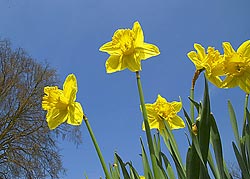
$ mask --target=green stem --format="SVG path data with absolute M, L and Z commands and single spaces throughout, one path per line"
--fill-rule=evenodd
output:
M 246 116 L 248 104 L 249 94 L 246 94 L 244 106 L 244 112 L 243 125 L 243 132 L 245 130 L 246 124 Z M 244 134 L 243 133 L 243 135 L 244 135 Z
M 140 75 L 138 71 L 137 70 L 136 74 L 138 90 L 140 99 L 141 109 L 143 114 L 144 122 L 146 133 L 147 140 L 149 148 L 150 155 L 152 163 L 153 170 L 155 178 L 158 179 L 159 179 L 159 172 L 157 170 L 157 163 L 154 149 L 153 144 L 153 142 L 149 125 L 148 120 L 147 112 L 146 109 L 145 105 L 143 92 L 141 83 L 140 79 Z
M 111 179 L 111 177 L 107 168 L 103 157 L 99 146 L 93 132 L 89 122 L 88 121 L 87 117 L 85 116 L 84 115 L 84 120 L 90 135 L 93 143 L 95 147 L 97 153 L 102 166 L 106 177 L 106 179 Z
M 194 105 L 192 101 L 190 101 L 190 115 L 192 123 L 194 123 Z M 194 88 L 191 88 L 190 93 L 190 97 L 193 101 L 194 99 Z

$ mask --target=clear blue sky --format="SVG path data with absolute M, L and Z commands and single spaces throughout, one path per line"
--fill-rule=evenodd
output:
M 132 28 L 134 22 L 138 20 L 143 28 L 146 42 L 152 43 L 158 46 L 161 52 L 159 56 L 143 61 L 142 68 L 142 82 L 146 103 L 153 103 L 159 93 L 169 101 L 178 100 L 180 95 L 184 103 L 184 107 L 189 110 L 188 96 L 192 78 L 195 68 L 191 61 L 187 58 L 186 54 L 193 49 L 193 43 L 200 43 L 205 46 L 214 46 L 222 52 L 222 41 L 229 41 L 236 50 L 243 41 L 250 39 L 250 0 L 212 0 L 208 1 L 198 0 L 128 0 L 124 1 L 118 0 L 0 0 L 0 37 L 9 39 L 15 47 L 22 47 L 34 58 L 42 62 L 46 59 L 52 67 L 57 69 L 62 82 L 68 74 L 74 73 L 78 80 L 79 91 L 76 98 L 82 105 L 89 119 L 106 161 L 112 163 L 114 151 L 118 152 L 126 162 L 131 160 L 142 175 L 142 164 L 139 156 L 140 150 L 139 138 L 145 135 L 141 128 L 142 118 L 139 106 L 139 100 L 136 83 L 135 74 L 127 70 L 111 74 L 106 74 L 104 65 L 108 55 L 98 51 L 99 47 L 110 40 L 114 32 L 119 28 Z M 104 176 L 98 159 L 86 128 L 83 122 L 82 128 L 83 134 L 83 144 L 77 148 L 66 141 L 60 141 L 61 152 L 64 165 L 68 170 L 67 175 L 63 179 L 79 179 L 84 178 L 84 171 L 92 179 L 96 179 L 100 176 Z M 233 137 L 227 109 L 227 100 L 231 99 L 241 118 L 243 112 L 244 94 L 239 88 L 225 90 L 210 86 L 212 109 L 218 124 L 221 133 L 226 161 L 235 161 L 231 145 Z M 179 144 L 184 159 L 187 149 L 187 142 L 184 129 L 174 132 Z M 203 89 L 203 81 L 201 77 L 197 82 L 195 100 L 201 100 Z M 183 112 L 178 113 L 183 117 Z M 166 148 L 162 149 L 167 153 Z

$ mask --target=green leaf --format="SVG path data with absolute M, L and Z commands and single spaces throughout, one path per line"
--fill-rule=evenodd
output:
M 179 161 L 177 156 L 174 150 L 170 141 L 169 140 L 170 148 L 170 153 L 174 161 L 178 175 L 178 178 L 181 179 L 186 179 L 186 175 L 185 170 L 184 170 L 182 165 Z
M 216 122 L 213 115 L 211 113 L 210 117 L 211 129 L 211 141 L 214 152 L 217 165 L 220 177 L 220 179 L 225 179 L 226 175 L 225 177 L 224 171 L 224 167 L 223 160 L 224 162 L 223 156 L 221 140 L 218 128 L 216 124 Z
M 250 125 L 249 127 L 250 121 L 250 115 L 248 110 L 246 108 L 246 116 L 247 120 L 246 131 L 245 139 L 246 137 L 246 145 L 245 143 L 247 154 L 248 168 L 250 168 Z
M 110 169 L 111 177 L 114 179 L 120 179 L 120 166 L 117 158 L 115 154 L 114 157 L 114 164 L 112 165 L 110 165 Z
M 133 167 L 132 163 L 128 163 L 130 168 L 131 178 L 134 179 L 140 179 L 140 177 L 138 173 L 134 167 Z
M 244 161 L 241 155 L 240 154 L 240 153 L 236 146 L 234 142 L 232 143 L 235 154 L 240 168 L 242 172 L 243 177 L 246 179 L 250 178 L 250 175 L 246 165 L 244 162 Z
M 192 103 L 192 105 L 193 103 L 195 107 L 198 112 L 199 112 L 200 106 L 200 104 L 192 99 L 191 97 L 188 97 L 189 99 Z
M 209 149 L 208 158 L 208 162 L 211 170 L 213 174 L 215 179 L 220 179 L 220 178 L 219 175 L 220 177 L 219 172 L 214 163 L 213 158 Z
M 206 164 L 207 162 L 208 152 L 209 148 L 210 130 L 210 102 L 209 98 L 208 85 L 206 79 L 205 80 L 205 88 L 204 92 L 203 103 L 201 113 L 201 117 L 198 128 L 198 136 L 199 144 L 202 156 L 203 161 L 205 165 L 201 164 L 200 172 L 200 178 L 207 179 L 205 178 L 209 178 L 209 176 Z
M 200 162 L 200 161 L 197 153 L 194 146 L 190 146 L 188 149 L 187 155 L 186 158 L 186 175 L 187 179 L 199 179 L 199 174 L 200 168 L 199 170 L 200 164 L 199 166 Z
M 144 175 L 146 179 L 153 179 L 152 171 L 151 170 L 148 160 L 145 150 L 141 137 L 140 139 L 142 151 L 142 159 L 143 163 Z
M 201 113 L 201 117 L 200 122 L 198 128 L 199 132 L 198 133 L 199 143 L 204 163 L 206 163 L 207 159 L 208 151 L 209 147 L 210 131 L 210 103 L 208 89 L 208 85 L 206 79 L 205 82 L 205 87 L 203 100 L 203 104 Z
M 196 152 L 199 157 L 200 160 L 203 166 L 205 167 L 205 163 L 203 162 L 203 158 L 201 152 L 198 140 L 198 137 L 195 135 L 194 134 L 192 131 L 192 124 L 189 117 L 188 116 L 187 111 L 186 113 L 185 109 L 182 110 L 184 110 L 184 114 L 186 118 L 186 119 L 188 122 L 188 127 L 192 140 L 192 146 L 194 146 Z
M 179 151 L 178 148 L 177 144 L 171 129 L 170 128 L 169 124 L 164 120 L 165 130 L 162 131 L 162 136 L 167 147 L 168 147 L 169 151 L 171 151 L 170 148 L 170 146 L 168 144 L 170 143 L 172 146 L 174 154 L 175 155 L 177 160 L 183 171 L 185 174 L 185 169 L 184 169 L 181 156 Z
M 165 154 L 161 152 L 161 156 L 163 159 L 167 172 L 168 175 L 170 179 L 176 179 L 175 174 L 174 176 L 174 172 L 170 163 L 168 159 Z
M 124 164 L 122 160 L 116 152 L 115 154 L 121 167 L 124 179 L 130 179 L 129 173 L 127 172 L 126 165 Z
M 231 123 L 233 130 L 236 142 L 238 147 L 240 147 L 240 140 L 238 128 L 236 117 L 233 107 L 230 101 L 228 101 L 228 107 L 230 118 Z

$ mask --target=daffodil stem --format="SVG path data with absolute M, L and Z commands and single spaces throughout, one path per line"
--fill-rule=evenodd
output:
M 190 114 L 191 120 L 194 124 L 194 105 L 192 101 L 190 101 Z M 194 88 L 191 88 L 190 93 L 190 99 L 194 100 Z
M 246 121 L 247 115 L 246 117 L 247 113 L 247 111 L 249 96 L 249 94 L 246 94 L 244 106 L 244 112 L 243 125 L 243 132 L 246 126 Z
M 159 177 L 159 172 L 157 170 L 157 164 L 156 157 L 153 145 L 153 141 L 152 138 L 148 121 L 148 118 L 146 109 L 145 105 L 143 92 L 141 83 L 140 76 L 139 72 L 137 70 L 136 75 L 138 89 L 140 100 L 141 107 L 143 115 L 145 128 L 146 132 L 146 135 L 149 148 L 150 155 L 152 163 L 153 171 L 155 178 L 158 179 Z
M 95 148 L 97 153 L 103 169 L 106 177 L 106 179 L 111 179 L 111 177 L 108 170 L 107 165 L 106 167 L 105 161 L 102 154 L 99 146 L 93 132 L 89 122 L 86 116 L 84 116 L 84 120 L 90 135 Z

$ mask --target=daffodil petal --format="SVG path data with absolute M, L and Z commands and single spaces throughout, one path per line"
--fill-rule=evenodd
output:
M 144 37 L 142 29 L 138 21 L 137 20 L 134 24 L 132 31 L 135 33 L 135 46 L 142 46 L 144 42 Z
M 123 61 L 121 69 L 123 69 L 127 68 L 131 71 L 133 72 L 140 71 L 141 71 L 141 63 L 139 59 L 135 59 L 137 58 L 133 56 L 133 54 L 131 55 L 124 55 L 122 61 Z
M 67 123 L 73 125 L 80 125 L 82 123 L 83 117 L 83 111 L 80 103 L 76 102 L 75 101 L 74 105 L 69 107 L 69 114 L 68 118 Z
M 238 84 L 237 79 L 231 76 L 227 76 L 223 81 L 222 85 L 220 86 L 223 88 L 232 88 L 237 86 Z
M 120 60 L 121 56 L 111 55 L 106 62 L 106 69 L 107 73 L 112 73 L 118 71 L 122 70 L 121 69 L 121 67 L 122 63 L 121 65 Z
M 167 121 L 171 129 L 175 129 L 184 128 L 185 127 L 185 123 L 184 122 L 180 117 L 176 115 L 176 117 L 175 115 L 172 119 L 168 119 Z
M 69 103 L 71 103 L 75 101 L 76 99 L 77 87 L 77 83 L 76 78 L 74 74 L 69 74 L 71 75 L 68 75 L 64 83 L 63 88 L 63 92 L 66 99 L 69 99 Z
M 202 47 L 202 45 L 195 43 L 194 46 L 195 50 L 196 48 L 197 54 L 199 59 L 204 59 L 206 57 L 206 53 L 204 47 Z
M 237 54 L 238 53 L 242 54 L 242 56 L 247 57 L 250 61 L 250 40 L 248 40 L 243 43 L 242 44 L 237 50 Z
M 158 48 L 158 47 L 152 44 L 144 43 L 142 47 L 138 47 L 137 50 L 139 49 L 140 51 L 140 56 L 142 60 L 148 59 L 148 58 L 159 55 L 160 53 L 160 52 Z
M 199 70 L 205 67 L 203 66 L 202 65 L 201 59 L 199 59 L 197 53 L 194 51 L 192 51 L 187 54 L 187 55 L 189 58 L 194 64 L 197 70 Z
M 49 110 L 46 116 L 46 118 L 48 125 L 50 129 L 50 130 L 54 129 L 67 120 L 67 116 L 68 114 L 66 110 L 60 110 L 55 108 L 50 110 Z
M 171 101 L 171 106 L 176 110 L 174 111 L 179 112 L 180 111 L 182 107 L 182 103 L 180 102 L 173 101 L 172 103 Z
M 103 52 L 106 52 L 111 55 L 121 55 L 122 53 L 119 45 L 113 45 L 115 44 L 111 41 L 112 42 L 108 42 L 102 46 L 101 46 L 99 50 Z
M 250 92 L 250 77 L 248 73 L 248 77 L 246 74 L 244 77 L 245 78 L 240 78 L 238 84 L 239 82 L 239 86 L 245 93 L 249 94 Z
M 205 72 L 206 78 L 212 83 L 216 86 L 220 88 L 222 84 L 222 81 L 218 76 L 208 75 L 207 72 Z
M 235 53 L 235 51 L 229 42 L 223 42 L 222 44 L 224 51 L 224 53 L 227 57 L 227 55 L 231 55 L 231 54 Z

